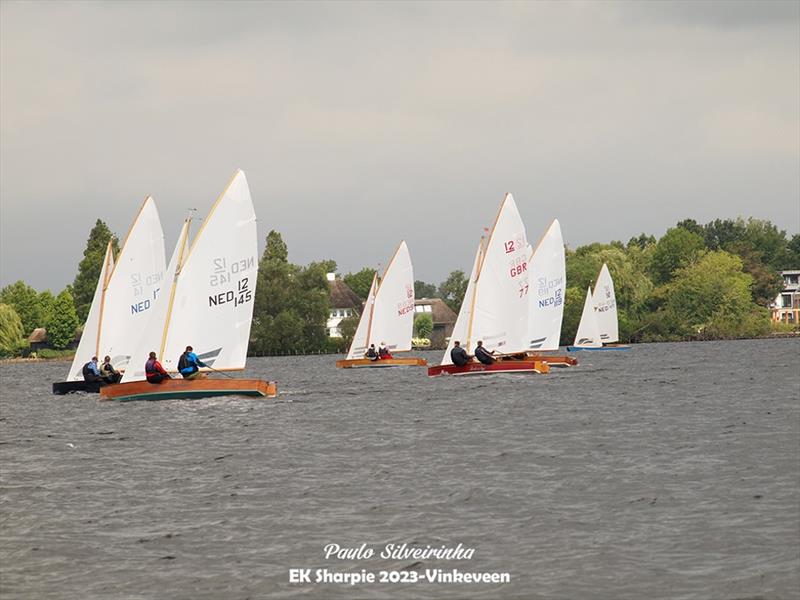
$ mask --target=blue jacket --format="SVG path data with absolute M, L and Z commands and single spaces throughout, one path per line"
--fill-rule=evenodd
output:
M 203 363 L 202 363 L 194 352 L 185 352 L 181 358 L 184 359 L 186 366 L 180 369 L 180 374 L 190 374 L 198 370 L 200 366 L 207 366 Z

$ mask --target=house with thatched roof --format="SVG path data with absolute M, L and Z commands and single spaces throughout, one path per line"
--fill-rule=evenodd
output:
M 430 337 L 431 341 L 431 348 L 446 348 L 448 342 L 453 330 L 458 315 L 441 299 L 437 298 L 423 298 L 415 300 L 415 314 L 427 313 L 432 315 L 433 323 L 433 331 Z
M 329 337 L 342 337 L 339 325 L 343 319 L 360 315 L 363 303 L 359 297 L 343 280 L 336 278 L 335 273 L 328 273 L 327 276 L 330 293 L 330 302 L 331 308 L 328 320 L 326 326 Z
M 47 336 L 47 332 L 45 328 L 35 328 L 31 334 L 28 338 L 28 343 L 29 341 L 31 351 L 37 351 L 49 347 L 48 342 Z

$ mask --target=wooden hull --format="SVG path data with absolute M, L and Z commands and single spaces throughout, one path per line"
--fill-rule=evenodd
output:
M 576 358 L 570 356 L 560 355 L 550 355 L 531 353 L 526 356 L 525 360 L 541 361 L 546 362 L 549 366 L 554 367 L 564 368 L 572 366 L 576 366 L 578 362 Z
M 611 344 L 600 347 L 589 347 L 571 346 L 567 346 L 567 352 L 588 351 L 619 351 L 630 350 L 632 346 L 619 344 L 615 345 L 614 344 Z
M 425 359 L 409 357 L 407 358 L 397 358 L 377 360 L 373 361 L 365 358 L 361 359 L 345 359 L 336 361 L 336 368 L 379 368 L 405 366 L 428 366 Z
M 223 396 L 275 397 L 277 393 L 276 383 L 255 379 L 199 379 L 195 380 L 171 379 L 157 384 L 153 384 L 143 381 L 106 385 L 100 392 L 102 399 L 123 401 L 142 400 L 190 399 Z
M 455 365 L 441 365 L 433 366 L 428 368 L 428 376 L 432 377 L 442 375 L 474 375 L 508 373 L 530 373 L 543 374 L 548 373 L 550 369 L 549 365 L 545 362 L 537 360 L 508 360 L 506 361 L 499 361 L 490 365 L 485 365 L 481 363 L 472 362 L 460 367 Z
M 81 380 L 77 381 L 56 382 L 52 384 L 52 394 L 61 395 L 75 393 L 99 393 L 101 387 L 108 385 L 105 381 L 101 381 L 89 382 Z

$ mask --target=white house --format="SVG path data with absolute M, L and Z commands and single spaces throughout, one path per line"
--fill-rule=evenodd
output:
M 771 305 L 771 317 L 773 321 L 779 321 L 787 323 L 796 324 L 800 323 L 800 270 L 787 270 L 781 272 L 784 282 L 784 288 Z
M 339 327 L 342 320 L 349 317 L 360 315 L 361 308 L 363 304 L 361 300 L 341 279 L 337 279 L 335 273 L 328 273 L 327 276 L 330 292 L 330 300 L 331 308 L 328 320 L 326 326 L 329 337 L 342 337 Z

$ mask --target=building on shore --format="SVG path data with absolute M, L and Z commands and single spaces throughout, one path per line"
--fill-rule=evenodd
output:
M 327 333 L 329 337 L 343 337 L 339 326 L 344 319 L 350 317 L 359 316 L 363 305 L 362 301 L 345 282 L 336 277 L 335 273 L 328 273 L 327 276 L 330 293 L 330 300 L 331 308 L 326 325 Z
M 784 282 L 784 288 L 778 295 L 770 307 L 772 320 L 785 323 L 797 325 L 800 321 L 800 270 L 787 270 L 780 272 Z
M 427 313 L 431 315 L 433 320 L 433 331 L 430 337 L 432 349 L 442 349 L 446 347 L 453 330 L 458 315 L 442 300 L 438 298 L 423 298 L 415 300 L 415 314 L 422 314 Z

